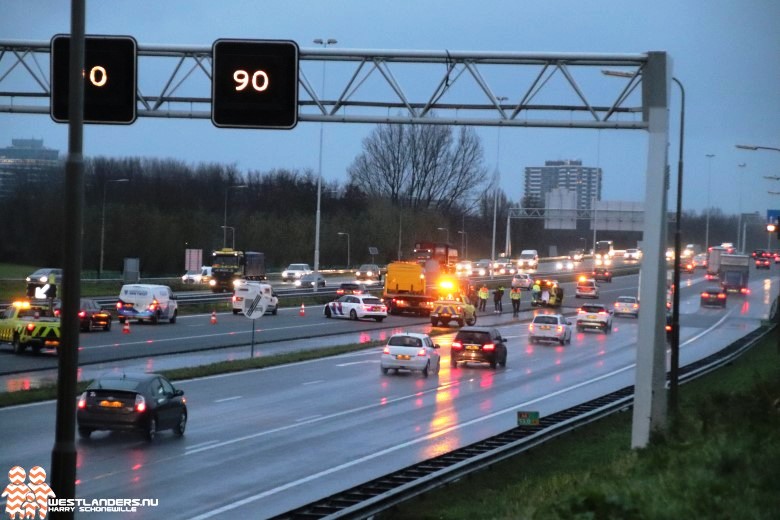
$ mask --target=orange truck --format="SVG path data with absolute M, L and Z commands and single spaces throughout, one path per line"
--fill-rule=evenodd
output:
M 383 299 L 389 314 L 397 315 L 404 313 L 411 313 L 426 317 L 430 315 L 432 302 L 436 299 L 436 295 L 432 294 L 428 287 L 424 268 L 420 263 L 398 261 L 388 264 L 383 295 Z

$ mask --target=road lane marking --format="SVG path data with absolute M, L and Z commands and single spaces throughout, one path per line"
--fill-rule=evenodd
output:
M 322 417 L 321 413 L 317 415 L 313 415 L 313 416 L 306 417 L 299 419 L 296 420 L 296 422 L 303 422 Z
M 353 365 L 366 364 L 375 364 L 380 363 L 380 360 L 364 360 L 362 361 L 358 361 L 339 364 L 335 365 L 338 367 L 344 367 Z
M 215 440 L 212 440 L 186 447 L 185 449 L 190 450 L 188 449 L 193 449 L 213 444 L 219 442 L 217 439 L 213 439 Z
M 216 403 L 220 403 L 235 400 L 240 399 L 243 397 L 241 396 L 234 396 L 232 397 L 224 398 L 213 401 Z
M 317 384 L 325 382 L 325 380 L 314 380 L 316 381 L 311 381 L 302 383 L 303 386 L 311 385 L 313 384 Z

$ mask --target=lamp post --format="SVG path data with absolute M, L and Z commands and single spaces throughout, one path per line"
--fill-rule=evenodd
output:
M 317 194 L 315 224 L 315 240 L 314 263 L 314 274 L 319 272 L 320 249 L 319 251 L 320 239 L 321 204 L 322 169 L 323 151 L 324 122 L 321 122 L 319 137 L 319 154 L 318 165 Z M 327 48 L 327 46 L 337 44 L 337 40 L 331 38 L 325 39 L 318 38 L 313 40 L 314 44 Z M 324 100 L 325 92 L 325 77 L 326 63 L 323 59 L 322 70 L 322 82 L 321 95 Z M 317 286 L 315 283 L 313 291 L 317 293 Z
M 738 175 L 739 179 L 738 183 L 739 185 L 738 208 L 737 245 L 738 251 L 744 251 L 743 243 L 742 222 L 742 185 L 743 183 L 741 179 L 742 175 Z M 738 166 L 741 169 L 746 167 L 746 163 L 739 163 Z
M 767 251 L 770 251 L 771 236 L 777 229 L 777 225 L 773 223 L 770 223 L 766 225 L 767 235 Z
M 780 148 L 774 147 L 763 146 L 751 145 L 738 144 L 734 145 L 739 149 L 749 150 L 753 151 L 762 150 L 767 150 L 776 151 L 780 152 Z
M 500 169 L 499 165 L 500 159 L 500 136 L 501 126 L 499 126 L 497 132 L 497 139 L 496 162 L 494 180 L 494 202 L 492 239 L 491 262 L 490 278 L 493 279 L 493 273 L 492 264 L 495 263 L 496 255 L 495 256 L 496 242 L 497 208 L 498 202 L 498 194 L 500 182 Z M 495 98 L 499 104 L 507 100 L 509 98 L 505 96 L 499 96 Z
M 350 234 L 346 232 L 338 232 L 336 233 L 340 236 L 346 236 L 347 238 L 347 267 L 349 270 L 350 264 L 351 266 L 350 251 Z
M 231 226 L 221 226 L 222 228 L 229 229 L 232 231 L 232 249 L 236 250 L 235 249 L 235 227 Z
M 231 189 L 243 189 L 249 186 L 245 184 L 240 185 L 236 185 L 228 186 L 225 191 L 224 217 L 224 222 L 222 227 L 223 229 L 223 249 L 226 248 L 226 241 L 227 227 L 228 229 L 227 222 L 227 212 L 228 194 Z
M 445 231 L 446 233 L 446 243 L 449 244 L 449 232 L 448 228 L 442 227 L 438 227 L 437 230 L 440 231 Z
M 103 191 L 101 215 L 101 224 L 100 247 L 100 253 L 97 279 L 102 277 L 104 262 L 104 246 L 105 224 L 105 213 L 106 201 L 107 187 L 109 183 L 119 183 L 128 182 L 130 181 L 126 178 L 119 179 L 107 180 L 103 186 Z
M 705 250 L 708 251 L 709 249 L 709 238 L 710 216 L 710 208 L 711 204 L 710 200 L 711 184 L 711 168 L 712 160 L 715 156 L 715 154 L 707 154 L 704 156 L 708 158 L 708 170 L 707 193 L 706 223 L 705 232 Z
M 463 258 L 468 258 L 467 252 L 466 247 L 467 249 L 467 232 L 464 230 L 458 230 L 457 233 L 461 235 L 461 249 L 463 256 Z

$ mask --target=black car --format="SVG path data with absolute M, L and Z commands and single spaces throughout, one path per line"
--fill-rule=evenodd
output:
M 467 326 L 460 329 L 453 340 L 451 346 L 451 366 L 456 367 L 459 362 L 469 363 L 467 362 L 489 363 L 491 367 L 495 369 L 497 365 L 506 366 L 507 354 L 506 340 L 501 335 L 497 328 Z
M 142 432 L 149 441 L 155 440 L 156 432 L 171 428 L 177 437 L 183 435 L 187 424 L 188 414 L 182 390 L 176 389 L 163 375 L 150 374 L 129 374 L 105 376 L 94 380 L 79 397 L 77 409 L 78 436 L 87 439 L 95 430 L 128 431 Z
M 721 287 L 711 287 L 704 290 L 701 294 L 701 306 L 719 306 L 725 308 L 727 300 L 727 291 Z
M 368 294 L 368 289 L 365 284 L 352 282 L 345 282 L 340 284 L 340 285 L 336 292 L 340 296 L 350 294 Z
M 602 267 L 597 267 L 593 269 L 592 277 L 597 281 L 612 282 L 612 272 L 608 268 Z
M 756 269 L 770 269 L 771 266 L 769 257 L 756 257 L 755 261 L 755 265 Z
M 85 298 L 80 300 L 80 306 L 78 314 L 81 332 L 88 332 L 95 329 L 110 331 L 112 322 L 112 316 L 110 312 L 105 310 L 94 300 Z M 55 316 L 60 316 L 61 310 L 61 303 L 55 307 Z

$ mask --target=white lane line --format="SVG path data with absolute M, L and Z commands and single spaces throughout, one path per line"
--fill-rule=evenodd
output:
M 311 385 L 313 384 L 317 384 L 325 382 L 325 380 L 314 380 L 316 381 L 311 381 L 302 383 L 303 386 Z
M 216 440 L 212 440 L 186 447 L 187 450 L 194 449 L 201 447 L 210 445 L 219 442 L 219 441 L 215 439 Z
M 231 397 L 214 400 L 215 403 L 220 403 L 235 400 L 240 399 L 243 397 L 241 396 L 235 396 Z
M 342 367 L 354 365 L 365 364 L 376 364 L 380 363 L 380 360 L 364 360 L 362 361 L 358 361 L 339 364 L 335 365 L 338 367 Z
M 321 413 L 317 415 L 313 415 L 313 416 L 306 417 L 299 419 L 296 420 L 297 423 L 308 421 L 322 417 Z

